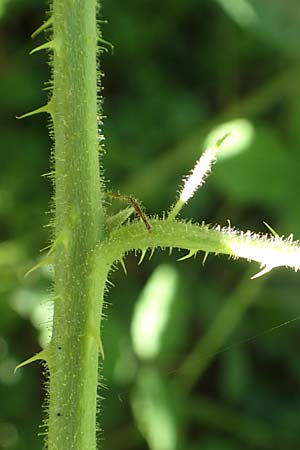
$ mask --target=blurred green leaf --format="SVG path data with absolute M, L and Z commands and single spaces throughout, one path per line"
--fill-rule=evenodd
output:
M 300 46 L 299 42 L 300 36 L 300 16 L 298 0 L 274 0 L 270 1 L 266 0 L 216 0 L 229 15 L 241 26 L 248 26 L 260 34 L 260 36 L 287 53 L 294 53 L 296 56 L 299 52 Z
M 179 278 L 177 268 L 174 266 L 164 264 L 157 267 L 145 286 L 136 302 L 133 315 L 131 327 L 131 332 L 133 347 L 136 353 L 141 359 L 150 360 L 157 357 L 164 352 L 170 351 L 175 348 L 181 346 L 180 339 L 182 336 L 182 300 L 178 295 Z
M 282 142 L 276 130 L 265 126 L 260 126 L 255 128 L 255 134 L 251 146 L 247 151 L 227 160 L 221 160 L 215 167 L 212 177 L 213 181 L 218 188 L 226 197 L 226 198 L 245 205 L 252 203 L 266 207 L 269 206 L 279 210 L 286 204 L 286 200 L 289 194 L 289 186 L 288 181 L 292 173 L 292 166 L 294 163 L 289 157 L 288 150 Z
M 246 398 L 250 389 L 250 381 L 252 373 L 252 368 L 247 354 L 242 347 L 233 347 L 221 354 L 221 362 L 222 368 L 220 371 L 220 380 L 219 378 L 220 388 L 224 398 L 234 404 L 240 405 Z
M 178 435 L 177 418 L 175 413 L 174 402 L 175 398 L 171 395 L 170 388 L 167 387 L 165 382 L 156 369 L 146 367 L 140 370 L 137 380 L 137 385 L 134 393 L 132 397 L 132 407 L 136 422 L 140 430 L 147 442 L 150 450 L 176 450 L 178 447 Z

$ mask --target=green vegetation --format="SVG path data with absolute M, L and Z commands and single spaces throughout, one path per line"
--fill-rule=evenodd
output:
M 49 449 L 94 449 L 97 359 L 104 343 L 105 357 L 103 372 L 108 392 L 101 387 L 101 428 L 104 432 L 103 448 L 144 448 L 146 444 L 151 450 L 201 449 L 270 448 L 295 448 L 297 440 L 297 395 L 288 380 L 297 380 L 298 368 L 293 357 L 291 327 L 280 328 L 281 333 L 263 333 L 285 322 L 297 320 L 297 305 L 292 303 L 298 276 L 276 268 L 266 279 L 250 280 L 257 268 L 243 274 L 245 264 L 209 258 L 203 270 L 199 256 L 186 262 L 177 263 L 200 252 L 224 253 L 259 261 L 263 274 L 282 264 L 298 269 L 298 247 L 291 238 L 281 241 L 265 220 L 283 235 L 297 229 L 298 178 L 296 172 L 298 134 L 297 73 L 296 16 L 291 2 L 269 14 L 260 4 L 245 1 L 241 10 L 232 9 L 229 0 L 197 5 L 153 4 L 150 10 L 134 7 L 118 11 L 116 5 L 106 5 L 103 15 L 112 19 L 106 30 L 117 51 L 114 57 L 104 61 L 107 120 L 104 127 L 107 155 L 100 155 L 110 187 L 124 195 L 102 198 L 98 166 L 98 125 L 102 125 L 96 106 L 96 74 L 95 65 L 96 31 L 93 1 L 85 6 L 55 0 L 53 8 L 54 35 L 48 46 L 54 48 L 53 68 L 54 84 L 53 96 L 44 110 L 50 112 L 54 122 L 56 175 L 50 174 L 55 186 L 54 236 L 46 263 L 23 280 L 19 278 L 36 262 L 37 245 L 50 238 L 37 222 L 49 194 L 36 189 L 38 178 L 36 161 L 39 153 L 41 172 L 47 172 L 47 155 L 41 155 L 42 141 L 24 120 L 15 138 L 15 123 L 9 121 L 2 127 L 4 143 L 18 151 L 16 159 L 9 151 L 3 154 L 5 172 L 2 182 L 3 241 L 1 245 L 3 273 L 3 350 L 1 383 L 14 389 L 4 391 L 3 416 L 0 442 L 3 448 L 41 448 L 41 442 L 33 442 L 32 426 L 17 423 L 26 417 L 16 392 L 21 392 L 25 410 L 34 398 L 33 367 L 18 372 L 13 379 L 10 373 L 16 359 L 39 351 L 22 339 L 13 347 L 14 339 L 31 321 L 44 348 L 39 356 L 50 366 L 49 429 Z M 179 180 L 205 148 L 216 145 L 219 161 L 208 184 L 181 213 L 181 217 L 222 224 L 215 228 L 173 221 L 182 204 L 180 199 L 168 218 L 163 212 L 172 204 Z M 14 99 L 14 87 L 22 84 L 24 111 L 35 94 L 34 76 L 44 77 L 21 58 L 22 69 L 4 70 L 2 101 L 19 107 L 22 97 Z M 140 261 L 131 254 L 126 259 L 128 278 L 120 271 L 109 275 L 116 288 L 105 299 L 114 303 L 105 314 L 109 319 L 98 333 L 102 305 L 101 296 L 109 267 L 116 268 L 130 249 L 139 251 Z M 29 9 L 9 1 L 3 4 L 2 20 L 13 25 L 7 29 L 7 42 L 14 42 L 8 31 Z M 55 303 L 52 341 L 47 345 L 44 323 L 51 318 L 51 295 Z M 142 198 L 148 213 L 129 223 L 128 215 L 139 208 L 134 197 Z M 271 234 L 269 241 L 253 234 L 235 232 L 233 225 Z M 284 46 L 275 31 L 291 21 Z M 27 217 L 13 207 L 21 201 L 31 200 Z M 156 252 L 148 263 L 146 257 L 159 247 L 172 249 L 170 257 Z M 55 292 L 46 294 L 55 264 Z M 237 138 L 234 143 L 221 142 L 229 130 Z M 130 205 L 122 215 L 112 216 L 123 207 L 127 194 Z M 229 336 L 234 345 L 224 352 Z M 176 247 L 188 250 L 187 255 L 176 251 Z M 128 407 L 134 420 L 128 422 Z M 254 343 L 247 338 L 259 334 Z M 35 174 L 35 184 L 28 173 Z

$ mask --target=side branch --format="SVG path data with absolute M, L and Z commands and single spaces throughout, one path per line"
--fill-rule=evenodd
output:
M 181 221 L 170 221 L 154 218 L 149 220 L 152 228 L 150 233 L 146 231 L 144 226 L 139 222 L 132 222 L 111 232 L 108 239 L 101 246 L 101 255 L 105 254 L 109 263 L 119 260 L 130 251 L 142 251 L 142 259 L 148 249 L 163 248 L 175 248 L 186 249 L 188 253 L 183 259 L 194 256 L 201 251 L 206 253 L 225 254 L 235 258 L 239 257 L 258 262 L 262 270 L 252 278 L 260 276 L 270 271 L 275 267 L 284 266 L 292 268 L 296 271 L 300 268 L 300 241 L 294 241 L 292 234 L 289 238 L 256 234 L 249 231 L 245 232 L 237 230 L 231 227 L 212 226 L 204 224 L 194 224 Z

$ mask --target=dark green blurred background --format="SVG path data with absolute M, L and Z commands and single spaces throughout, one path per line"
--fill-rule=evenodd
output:
M 107 1 L 103 5 L 102 15 L 110 21 L 104 27 L 104 37 L 114 44 L 115 51 L 102 56 L 106 145 L 105 176 L 110 182 L 108 188 L 140 197 L 147 212 L 161 214 L 174 201 L 178 184 L 200 155 L 208 135 L 218 125 L 235 120 L 245 144 L 216 165 L 207 183 L 183 211 L 182 217 L 226 225 L 229 218 L 234 227 L 267 233 L 264 220 L 282 234 L 299 236 L 300 154 L 300 6 L 298 0 L 195 0 Z M 138 267 L 138 257 L 130 254 L 126 260 L 128 275 L 119 270 L 111 275 L 114 286 L 107 297 L 103 335 L 106 356 L 104 367 L 106 389 L 102 389 L 101 424 L 100 440 L 103 450 L 237 450 L 241 449 L 298 450 L 300 446 L 300 325 L 299 275 L 281 267 L 261 279 L 251 281 L 249 277 L 258 271 L 257 264 L 210 256 L 203 268 L 200 258 L 176 262 L 183 252 L 169 254 L 158 251 Z M 41 365 L 33 365 L 12 374 L 15 365 L 38 350 L 47 340 L 45 325 L 51 314 L 50 294 L 51 268 L 37 271 L 24 280 L 24 273 L 41 258 L 39 252 L 49 241 L 48 214 L 51 186 L 41 175 L 49 170 L 50 142 L 46 128 L 48 118 L 40 116 L 17 122 L 14 116 L 45 103 L 44 83 L 50 78 L 45 54 L 27 55 L 34 44 L 28 36 L 42 22 L 46 4 L 33 0 L 0 0 L 1 39 L 0 56 L 1 147 L 0 166 L 0 267 L 0 450 L 40 450 L 43 440 L 36 436 L 42 419 L 40 405 L 44 396 Z M 293 321 L 285 326 L 274 328 L 287 321 Z

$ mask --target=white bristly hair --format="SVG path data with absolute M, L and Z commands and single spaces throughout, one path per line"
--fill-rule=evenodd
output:
M 212 147 L 207 149 L 196 163 L 190 175 L 186 177 L 183 189 L 180 195 L 180 200 L 185 203 L 192 197 L 196 190 L 204 184 L 206 178 L 210 171 L 213 164 L 216 160 L 217 149 L 216 147 Z

